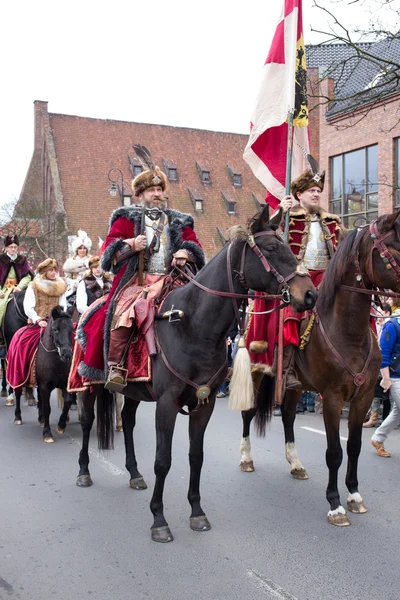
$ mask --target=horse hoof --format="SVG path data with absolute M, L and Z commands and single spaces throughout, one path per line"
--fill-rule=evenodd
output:
M 90 474 L 86 474 L 88 475 L 81 475 L 77 477 L 76 484 L 79 487 L 89 487 L 93 485 L 93 482 L 91 478 Z
M 190 520 L 190 528 L 195 531 L 207 531 L 211 529 L 211 525 L 209 521 L 205 515 L 201 515 L 203 516 L 191 517 Z
M 54 438 L 50 435 L 48 435 L 44 437 L 43 440 L 46 443 L 54 443 Z
M 290 473 L 292 476 L 294 478 L 298 480 L 305 480 L 309 479 L 309 475 L 308 474 L 304 468 L 300 469 L 292 469 Z
M 330 524 L 341 527 L 349 526 L 350 522 L 347 517 L 346 513 L 342 514 L 328 514 L 328 520 Z
M 40 427 L 43 428 L 44 428 L 44 422 L 39 422 Z
M 116 430 L 116 432 L 123 432 L 123 426 L 121 425 L 117 425 Z
M 5 406 L 14 406 L 14 400 L 9 398 L 8 397 L 5 403 Z
M 7 394 L 7 390 L 2 389 L 0 395 L 2 397 L 7 397 L 8 393 Z
M 240 470 L 243 472 L 254 472 L 254 465 L 253 461 L 242 461 L 239 466 L 240 466 Z
M 58 434 L 63 435 L 65 432 L 65 427 L 63 430 L 61 427 L 57 426 L 56 430 Z
M 36 407 L 34 406 L 36 406 L 36 403 L 35 399 L 28 399 L 28 406 Z
M 14 424 L 17 425 L 22 425 L 22 420 L 20 419 L 14 419 Z
M 148 486 L 147 485 L 143 478 L 144 477 L 138 477 L 140 478 L 131 479 L 129 483 L 130 488 L 134 489 L 139 490 L 147 489 Z
M 349 501 L 347 503 L 347 507 L 350 512 L 357 514 L 363 514 L 367 512 L 367 508 L 365 506 L 363 502 Z
M 151 528 L 151 536 L 152 540 L 156 542 L 165 543 L 172 542 L 174 538 L 170 530 L 169 526 L 165 526 L 161 527 Z

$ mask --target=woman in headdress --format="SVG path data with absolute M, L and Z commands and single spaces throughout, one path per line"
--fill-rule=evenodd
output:
M 66 295 L 70 306 L 75 304 L 75 296 L 78 284 L 86 272 L 89 268 L 89 261 L 91 257 L 90 251 L 92 247 L 92 243 L 86 232 L 82 230 L 78 230 L 78 234 L 72 243 L 73 256 L 68 258 L 63 265 L 63 269 L 67 284 L 67 291 Z

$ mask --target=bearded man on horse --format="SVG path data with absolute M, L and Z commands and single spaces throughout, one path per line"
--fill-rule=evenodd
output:
M 113 391 L 122 392 L 128 381 L 151 381 L 151 349 L 145 338 L 154 315 L 154 303 L 175 286 L 182 285 L 183 281 L 168 276 L 176 265 L 184 270 L 186 263 L 192 265 L 194 272 L 205 265 L 204 253 L 195 233 L 193 218 L 189 215 L 167 208 L 165 193 L 167 186 L 167 177 L 158 167 L 153 165 L 150 154 L 143 146 L 135 146 L 135 150 L 150 167 L 136 176 L 132 183 L 132 189 L 140 204 L 117 209 L 112 215 L 108 234 L 104 244 L 102 263 L 103 270 L 113 272 L 115 278 L 106 301 L 101 299 L 94 303 L 82 317 L 78 329 L 77 337 L 79 342 L 76 346 L 69 384 L 69 391 L 82 391 L 91 383 L 106 382 L 106 387 Z
M 271 224 L 277 225 L 283 233 L 285 226 L 285 215 L 289 209 L 289 245 L 299 262 L 307 268 L 314 286 L 318 288 L 329 262 L 344 231 L 339 216 L 326 212 L 320 205 L 320 197 L 324 188 L 325 172 L 320 173 L 315 169 L 306 171 L 291 183 L 292 196 L 286 195 L 280 203 L 279 209 L 270 220 Z M 263 299 L 256 299 L 247 333 L 246 343 L 250 352 L 252 363 L 273 366 L 279 322 L 278 313 L 264 314 L 271 306 Z M 300 342 L 299 331 L 300 321 L 305 318 L 305 313 L 294 313 L 289 306 L 284 309 L 283 345 L 283 370 L 286 389 L 300 389 L 301 385 L 297 378 L 293 365 L 294 352 Z

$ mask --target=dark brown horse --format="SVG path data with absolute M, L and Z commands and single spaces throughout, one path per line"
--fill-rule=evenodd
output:
M 190 480 L 188 498 L 191 505 L 190 527 L 198 532 L 210 529 L 210 524 L 200 504 L 200 479 L 203 460 L 203 441 L 206 428 L 214 408 L 216 394 L 227 372 L 226 357 L 226 335 L 235 316 L 234 303 L 240 302 L 233 295 L 245 295 L 249 288 L 272 294 L 280 293 L 284 279 L 288 282 L 291 306 L 298 311 L 315 306 L 316 292 L 309 277 L 300 275 L 297 269 L 297 261 L 288 247 L 268 224 L 268 210 L 266 209 L 253 222 L 250 232 L 240 227 L 233 238 L 201 271 L 193 281 L 172 291 L 163 305 L 163 310 L 167 311 L 174 307 L 184 312 L 180 322 L 171 323 L 164 319 L 156 322 L 156 332 L 160 352 L 153 359 L 153 386 L 133 382 L 127 386 L 122 414 L 126 454 L 126 467 L 130 474 L 130 486 L 138 490 L 147 487 L 137 467 L 133 439 L 137 407 L 141 401 L 157 400 L 156 417 L 157 448 L 154 468 L 156 479 L 150 506 L 154 519 L 151 529 L 153 541 L 170 542 L 173 537 L 164 515 L 163 496 L 165 481 L 171 465 L 171 447 L 176 418 L 186 405 L 189 413 L 189 447 Z M 92 484 L 89 468 L 88 448 L 90 431 L 94 418 L 94 402 L 97 394 L 97 426 L 100 449 L 108 449 L 112 432 L 112 396 L 101 386 L 92 386 L 91 391 L 81 393 L 83 401 L 81 420 L 83 443 L 79 458 L 80 469 L 77 481 L 77 486 L 86 487 Z
M 358 230 L 352 230 L 341 243 L 325 274 L 319 292 L 314 314 L 315 322 L 304 350 L 298 350 L 296 356 L 297 371 L 304 390 L 316 390 L 323 396 L 323 415 L 327 438 L 326 462 L 329 470 L 329 480 L 326 495 L 330 508 L 327 516 L 330 523 L 341 526 L 350 524 L 340 500 L 337 483 L 338 471 L 342 461 L 342 451 L 339 434 L 341 412 L 345 402 L 350 401 L 347 448 L 348 460 L 346 483 L 349 493 L 347 500 L 348 510 L 355 513 L 365 513 L 366 509 L 358 490 L 357 467 L 361 448 L 362 426 L 366 414 L 371 404 L 381 362 L 381 356 L 377 341 L 371 330 L 370 321 L 372 290 L 385 290 L 400 291 L 400 225 L 397 220 L 400 215 L 399 211 L 391 215 L 382 216 L 375 222 Z M 243 412 L 243 435 L 241 443 L 242 460 L 241 467 L 243 471 L 253 471 L 254 467 L 250 452 L 249 430 L 251 421 L 256 415 L 256 428 L 259 433 L 265 433 L 265 422 L 269 415 L 274 396 L 274 387 L 272 379 L 266 376 L 262 393 L 257 398 L 258 404 L 257 409 Z M 286 457 L 290 465 L 292 477 L 305 480 L 308 476 L 297 454 L 293 429 L 296 413 L 296 406 L 302 390 L 286 392 L 282 407 L 282 420 L 284 425 Z

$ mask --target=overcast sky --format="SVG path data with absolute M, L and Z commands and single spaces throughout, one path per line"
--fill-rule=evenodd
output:
M 0 41 L 2 64 L 2 85 L 0 119 L 0 156 L 2 172 L 0 203 L 9 202 L 20 193 L 33 151 L 33 101 L 38 100 L 48 101 L 49 112 L 97 118 L 161 124 L 240 133 L 248 133 L 250 119 L 260 82 L 262 68 L 282 8 L 283 0 L 202 0 L 196 3 L 185 0 L 154 0 L 147 2 L 132 0 L 113 0 L 107 3 L 91 0 L 9 0 L 2 3 Z M 321 0 L 322 4 L 329 5 L 345 25 L 367 23 L 371 16 L 367 7 L 375 0 L 359 0 L 355 5 L 349 0 Z M 310 27 L 327 30 L 326 16 L 313 6 L 313 0 L 302 0 L 305 43 L 318 43 L 323 36 L 310 33 Z

